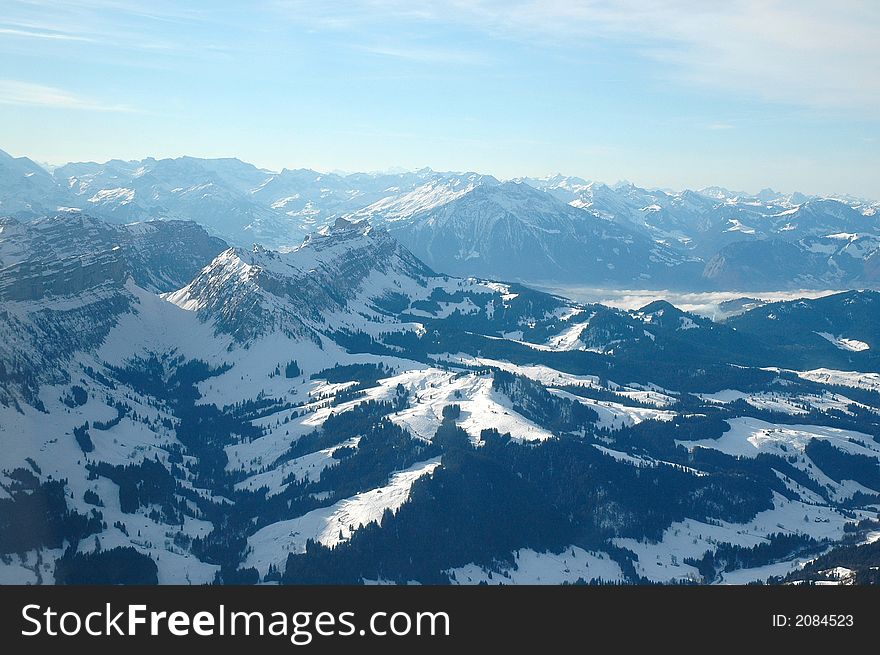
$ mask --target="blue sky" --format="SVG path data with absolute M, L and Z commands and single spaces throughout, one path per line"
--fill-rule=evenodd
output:
M 702 0 L 472 1 L 343 0 L 338 2 L 128 2 L 112 0 L 4 1 L 0 19 L 0 148 L 44 162 L 175 156 L 234 156 L 271 169 L 309 167 L 321 170 L 377 170 L 428 166 L 440 170 L 475 170 L 503 177 L 563 173 L 611 182 L 625 178 L 644 186 L 695 187 L 715 184 L 753 192 L 764 186 L 817 193 L 848 193 L 880 199 L 880 8 L 875 1 Z

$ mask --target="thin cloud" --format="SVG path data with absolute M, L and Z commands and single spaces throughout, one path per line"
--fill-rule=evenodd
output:
M 145 52 L 170 58 L 185 57 L 204 59 L 215 59 L 235 50 L 234 44 L 216 39 L 212 34 L 218 29 L 234 27 L 222 24 L 222 12 L 186 8 L 171 2 L 119 2 L 112 0 L 33 0 L 28 2 L 12 2 L 6 15 L 0 21 L 0 35 L 25 39 L 60 40 L 117 51 Z
M 87 13 L 92 14 L 97 13 L 104 14 L 125 15 L 165 22 L 184 22 L 207 19 L 212 13 L 212 8 L 208 7 L 202 9 L 190 7 L 172 0 L 18 0 L 15 4 L 22 8 L 29 8 L 45 12 L 71 12 L 77 15 Z
M 334 5 L 332 9 L 299 0 L 278 0 L 269 4 L 293 22 L 357 33 L 359 28 L 391 25 L 395 21 L 411 24 L 456 24 L 488 34 L 493 38 L 536 43 L 546 47 L 592 47 L 607 44 L 624 47 L 656 63 L 658 76 L 684 83 L 807 108 L 856 109 L 876 115 L 880 100 L 880 17 L 875 0 L 744 0 L 715 3 L 698 0 L 423 0 L 415 5 L 408 0 L 350 0 Z
M 0 80 L 0 104 L 22 106 L 109 112 L 134 112 L 133 108 L 119 104 L 104 104 L 55 87 L 14 80 Z
M 420 63 L 436 64 L 475 65 L 486 65 L 490 63 L 490 59 L 481 53 L 465 51 L 454 49 L 415 47 L 417 46 L 393 46 L 383 45 L 381 46 L 361 46 L 356 49 L 370 54 L 380 56 Z
M 8 28 L 0 28 L 0 35 L 26 38 L 30 38 L 65 41 L 86 42 L 91 42 L 94 40 L 89 38 L 66 33 L 22 29 Z

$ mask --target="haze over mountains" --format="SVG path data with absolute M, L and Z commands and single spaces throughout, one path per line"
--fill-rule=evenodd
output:
M 503 182 L 477 174 L 321 175 L 307 170 L 271 174 L 234 160 L 175 160 L 67 165 L 48 174 L 31 162 L 6 157 L 0 165 L 0 443 L 0 583 L 459 583 L 719 583 L 805 579 L 844 583 L 876 581 L 880 493 L 880 292 L 865 289 L 779 303 L 743 298 L 726 321 L 709 320 L 660 299 L 627 311 L 535 291 L 515 278 L 574 279 L 581 282 L 709 285 L 706 270 L 776 283 L 797 267 L 790 284 L 862 281 L 877 257 L 869 248 L 875 207 L 858 201 L 784 197 L 768 192 L 749 198 L 716 189 L 676 194 L 562 178 Z M 256 246 L 244 237 L 275 235 Z
M 297 246 L 306 235 L 342 217 L 384 227 L 432 269 L 452 274 L 531 282 L 692 290 L 731 289 L 745 290 L 875 288 L 880 282 L 880 203 L 854 198 L 820 198 L 797 193 L 782 194 L 766 189 L 754 195 L 714 187 L 677 192 L 643 189 L 627 182 L 611 186 L 562 175 L 504 181 L 475 173 L 439 173 L 429 169 L 395 174 L 325 174 L 305 169 L 270 172 L 235 159 L 174 159 L 65 164 L 49 172 L 25 158 L 13 158 L 0 151 L 0 214 L 26 220 L 72 210 L 116 224 L 156 219 L 195 221 L 231 244 L 248 247 L 256 243 L 275 248 Z

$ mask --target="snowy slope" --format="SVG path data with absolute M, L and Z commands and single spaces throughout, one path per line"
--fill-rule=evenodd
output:
M 618 564 L 609 558 L 607 554 L 586 551 L 576 546 L 572 546 L 557 554 L 549 552 L 540 553 L 530 549 L 521 549 L 514 553 L 514 566 L 501 568 L 493 571 L 471 564 L 448 571 L 453 584 L 552 584 L 573 583 L 579 580 L 585 581 L 598 580 L 605 582 L 614 582 L 623 581 L 624 577 Z
M 296 519 L 276 523 L 255 533 L 249 540 L 250 553 L 245 564 L 256 567 L 262 574 L 266 573 L 270 564 L 282 566 L 288 553 L 304 552 L 306 541 L 310 539 L 329 546 L 335 545 L 349 538 L 354 530 L 367 524 L 379 521 L 386 510 L 395 511 L 406 501 L 413 483 L 418 479 L 431 473 L 440 464 L 437 459 L 417 464 L 405 470 L 393 474 L 387 485 L 340 501 L 331 506 L 315 510 Z
M 472 191 L 481 184 L 498 184 L 495 178 L 472 173 L 463 175 L 448 175 L 432 179 L 410 191 L 397 195 L 391 195 L 373 203 L 351 214 L 352 218 L 358 219 L 365 218 L 373 219 L 376 223 L 392 223 L 408 219 L 423 212 L 429 211 L 453 201 Z
M 432 267 L 456 275 L 475 275 L 505 279 L 558 279 L 629 280 L 664 279 L 668 267 L 682 264 L 684 260 L 672 250 L 624 227 L 586 211 L 575 208 L 527 185 L 508 182 L 497 184 L 481 184 L 444 204 L 413 214 L 409 220 L 390 225 L 395 236 Z

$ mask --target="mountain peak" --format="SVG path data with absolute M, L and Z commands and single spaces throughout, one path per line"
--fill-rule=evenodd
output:
M 646 315 L 659 314 L 669 312 L 676 314 L 684 313 L 668 301 L 663 299 L 658 299 L 647 304 L 637 310 L 638 312 Z
M 329 231 L 335 232 L 359 229 L 368 224 L 365 220 L 357 221 L 349 220 L 343 217 L 337 217 L 334 223 L 329 227 Z
M 198 310 L 203 320 L 214 320 L 218 331 L 231 334 L 237 341 L 248 342 L 273 330 L 314 340 L 318 333 L 359 325 L 370 314 L 371 300 L 405 288 L 423 289 L 426 279 L 436 275 L 386 232 L 373 229 L 368 222 L 339 219 L 334 224 L 306 237 L 302 244 L 295 248 L 276 251 L 257 246 L 251 251 L 231 248 L 221 253 L 187 286 L 165 297 L 182 308 Z
M 372 226 L 366 219 L 354 220 L 340 216 L 335 219 L 334 222 L 319 229 L 315 235 L 307 235 L 303 242 L 303 245 L 318 240 L 335 240 L 342 239 L 346 240 L 353 237 L 364 236 L 368 235 L 372 230 Z
M 755 197 L 763 201 L 771 201 L 779 198 L 780 194 L 769 186 L 760 190 L 758 194 L 757 193 Z

